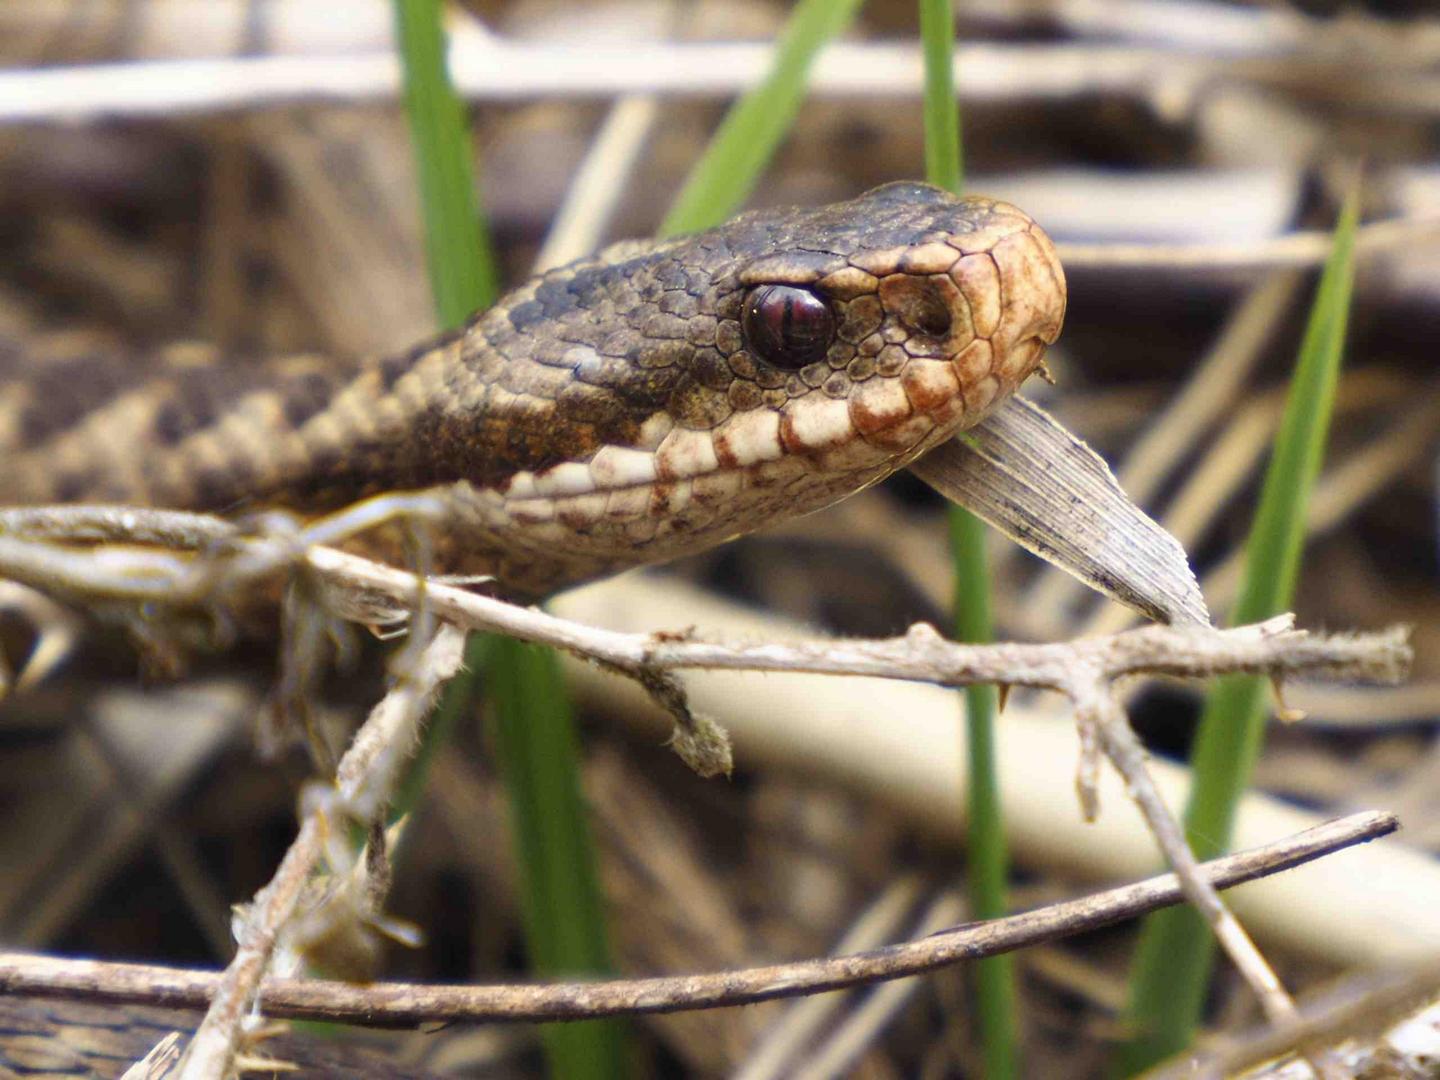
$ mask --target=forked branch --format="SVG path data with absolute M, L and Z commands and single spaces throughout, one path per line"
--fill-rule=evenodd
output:
M 1054 644 L 961 645 L 943 638 L 928 624 L 916 624 L 903 637 L 881 640 L 812 640 L 789 644 L 706 641 L 693 632 L 624 633 L 583 625 L 357 557 L 326 545 L 396 516 L 412 520 L 444 511 L 433 497 L 421 495 L 377 499 L 310 526 L 274 528 L 255 536 L 206 515 L 77 507 L 0 512 L 0 577 L 62 597 L 205 607 L 246 588 L 257 578 L 284 571 L 321 583 L 337 609 L 362 622 L 395 623 L 414 611 L 447 624 L 427 646 L 428 630 L 416 625 L 411 654 L 424 645 L 423 678 L 403 681 L 377 709 L 340 765 L 340 795 L 349 811 L 367 821 L 388 801 L 395 760 L 407 751 L 424 697 L 458 665 L 460 629 L 493 631 L 570 651 L 636 679 L 677 719 L 676 749 L 702 774 L 729 771 L 730 745 L 719 727 L 691 713 L 677 670 L 706 669 L 807 672 L 920 681 L 955 687 L 984 682 L 1055 690 L 1072 701 L 1080 733 L 1079 796 L 1086 817 L 1099 813 L 1095 785 L 1102 751 L 1122 775 L 1177 876 L 1173 885 L 1202 913 L 1276 1025 L 1286 1027 L 1297 1015 L 1289 996 L 1201 868 L 1146 770 L 1144 750 L 1130 729 L 1114 684 L 1139 673 L 1199 678 L 1219 674 L 1266 674 L 1276 682 L 1295 675 L 1395 682 L 1412 656 L 1403 628 L 1356 636 L 1317 636 L 1296 630 L 1289 615 L 1230 630 L 1152 626 L 1111 636 Z M 1019 916 L 968 930 L 942 948 L 933 939 L 862 958 L 840 969 L 793 966 L 711 977 L 627 984 L 625 1003 L 597 996 L 596 985 L 577 991 L 580 1012 L 531 1012 L 531 1019 L 756 1001 L 804 985 L 815 991 L 905 974 L 978 954 L 1034 916 Z M 319 816 L 312 812 L 271 886 L 261 893 L 248 932 L 187 1058 L 187 1076 L 206 1076 L 233 1058 L 244 1004 L 251 1000 L 280 929 L 294 910 L 300 882 L 319 856 Z M 387 708 L 405 721 L 381 736 L 370 731 Z M 110 548 L 113 541 L 164 545 L 165 551 Z M 547 991 L 509 987 L 513 1005 Z M 429 991 L 408 989 L 433 1005 Z

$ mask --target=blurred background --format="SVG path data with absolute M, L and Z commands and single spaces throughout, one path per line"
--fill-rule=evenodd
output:
M 1402 688 L 1289 687 L 1307 722 L 1272 730 L 1241 840 L 1368 806 L 1399 812 L 1404 842 L 1335 860 L 1236 901 L 1283 977 L 1300 989 L 1440 950 L 1440 697 L 1436 447 L 1440 420 L 1440 17 L 1420 1 L 958 0 L 967 188 L 1019 203 L 1059 241 L 1072 296 L 1065 332 L 1049 359 L 1059 385 L 1028 390 L 1110 460 L 1130 493 L 1186 543 L 1217 620 L 1229 612 L 1242 544 L 1328 229 L 1356 161 L 1365 179 L 1357 290 L 1342 388 L 1296 605 L 1303 626 L 1330 629 L 1414 625 L 1415 676 Z M 434 330 L 409 137 L 396 92 L 390 4 L 377 0 L 6 0 L 0 15 L 0 334 L 4 348 L 156 350 L 199 340 L 244 358 L 284 353 L 373 354 L 406 348 Z M 640 974 L 720 969 L 872 945 L 964 921 L 959 699 L 939 690 L 783 677 L 696 679 L 696 696 L 736 737 L 733 779 L 702 782 L 660 745 L 665 729 L 628 688 L 567 668 L 582 709 L 585 771 L 619 970 Z M 138 679 L 134 653 L 96 632 L 56 677 L 0 709 L 0 943 L 33 950 L 214 967 L 228 958 L 229 905 L 263 884 L 291 837 L 304 754 L 258 759 L 252 732 L 275 672 L 273 642 L 189 662 L 180 681 Z M 757 78 L 790 5 L 766 0 L 474 0 L 449 7 L 453 76 L 468 101 L 482 198 L 508 284 L 613 239 L 650 235 L 734 95 Z M 952 581 L 942 504 L 904 475 L 831 510 L 684 562 L 561 597 L 554 610 L 611 626 L 890 635 L 921 618 L 948 627 Z M 833 995 L 813 1023 L 785 1003 L 635 1022 L 649 1075 L 804 1075 L 976 1076 L 965 975 L 956 969 L 873 996 Z M 423 926 L 427 944 L 387 955 L 386 978 L 491 982 L 523 977 L 524 953 L 501 793 L 484 727 L 472 724 L 443 750 L 404 848 L 391 910 Z M 924 171 L 914 0 L 868 0 L 850 33 L 815 65 L 810 99 L 749 205 L 827 202 Z M 1097 826 L 1082 826 L 1073 796 L 1074 734 L 1059 702 L 1015 694 L 1001 720 L 1001 771 L 1019 908 L 1148 872 L 1159 860 L 1117 785 Z M 1021 955 L 1026 1057 L 1031 1075 L 1096 1075 L 1116 1035 L 1133 926 Z M 996 537 L 991 556 L 999 636 L 1048 641 L 1125 627 L 1131 618 Z M 391 1037 L 385 1051 L 412 1068 L 465 1075 L 530 1075 L 542 1068 L 533 1029 L 501 1027 Z M 1201 700 L 1195 688 L 1154 682 L 1135 687 L 1132 718 L 1159 757 L 1183 761 Z M 326 721 L 353 726 L 382 691 L 383 665 L 370 661 L 326 688 Z M 1256 1023 L 1257 1007 L 1222 969 L 1208 1019 L 1220 1031 Z

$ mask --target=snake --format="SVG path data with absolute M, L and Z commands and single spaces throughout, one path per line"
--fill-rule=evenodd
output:
M 638 565 L 667 561 L 825 506 L 874 484 L 988 415 L 1038 369 L 1064 323 L 1067 285 L 1052 241 L 1030 216 L 1006 202 L 899 181 L 832 205 L 753 210 L 710 230 L 658 240 L 628 241 L 534 277 L 458 328 L 401 353 L 353 362 L 311 355 L 232 363 L 212 350 L 181 346 L 151 357 L 78 349 L 38 358 L 12 342 L 0 344 L 0 504 L 110 503 L 229 514 L 279 508 L 310 516 L 395 492 L 445 491 L 446 519 L 435 546 L 434 571 L 490 580 L 499 594 L 526 602 Z
M 488 578 L 505 597 L 530 600 L 635 566 L 666 561 L 835 502 L 883 479 L 984 418 L 1036 372 L 1064 322 L 1067 286 L 1053 243 L 1028 215 L 1008 203 L 901 181 L 828 206 L 755 210 L 710 230 L 663 240 L 625 242 L 535 277 L 459 328 L 395 355 L 353 362 L 309 355 L 237 363 L 206 347 L 180 346 L 149 355 L 80 348 L 35 351 L 0 337 L 0 504 L 113 503 L 240 515 L 274 507 L 310 516 L 399 492 L 444 490 L 448 515 L 432 556 L 434 572 Z M 38 1076 L 116 1072 L 181 1019 L 131 1010 L 0 999 L 0 1065 Z M 360 1076 L 360 1062 L 350 1060 L 338 1072 Z

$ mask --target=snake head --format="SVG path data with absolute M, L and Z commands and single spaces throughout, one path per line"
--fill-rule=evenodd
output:
M 1061 329 L 1066 303 L 1065 280 L 1052 242 L 1028 215 L 1008 204 L 987 198 L 959 198 L 928 184 L 901 182 L 875 189 L 850 202 L 773 217 L 758 213 L 729 227 L 740 234 L 739 248 L 767 246 L 772 252 L 737 267 L 730 290 L 717 305 L 723 319 L 718 337 L 732 371 L 751 385 L 730 390 L 732 405 L 768 405 L 779 413 L 778 435 L 786 452 L 810 456 L 821 470 L 891 465 L 977 422 L 1032 374 Z
M 639 562 L 664 560 L 823 506 L 880 480 L 961 429 L 977 423 L 1036 370 L 1064 320 L 1066 285 L 1053 245 L 1031 218 L 1013 206 L 986 198 L 958 198 L 930 185 L 898 182 L 828 207 L 753 211 L 715 229 L 663 242 L 622 245 L 535 281 L 477 326 L 489 347 L 474 353 L 477 364 L 509 358 L 476 381 L 499 384 L 471 475 L 497 470 L 504 529 L 547 553 L 563 544 L 575 580 Z

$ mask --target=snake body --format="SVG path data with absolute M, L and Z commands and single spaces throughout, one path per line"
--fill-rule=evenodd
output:
M 531 599 L 632 565 L 666 560 L 825 505 L 874 483 L 983 416 L 1034 372 L 1062 326 L 1066 297 L 1064 277 L 1049 237 L 1021 210 L 987 198 L 958 198 L 930 185 L 896 182 L 832 206 L 753 211 L 715 229 L 668 240 L 626 243 L 534 278 L 459 330 L 392 357 L 355 365 L 303 357 L 248 364 L 217 364 L 202 351 L 176 348 L 147 366 L 82 353 L 43 362 L 0 349 L 0 504 L 86 501 L 230 512 L 280 506 L 311 515 L 381 493 L 446 487 L 454 509 L 437 556 L 443 572 L 493 575 L 507 594 Z

